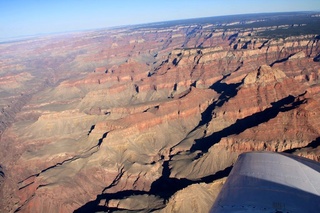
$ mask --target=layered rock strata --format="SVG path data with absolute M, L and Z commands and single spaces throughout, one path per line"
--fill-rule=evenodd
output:
M 77 212 L 120 211 L 147 212 L 154 211 L 165 212 L 208 211 L 223 183 L 238 155 L 246 151 L 263 150 L 293 153 L 319 161 L 320 111 L 319 61 L 319 35 L 311 34 L 271 38 L 262 34 L 299 27 L 294 25 L 279 25 L 262 26 L 253 19 L 242 21 L 229 21 L 206 23 L 132 27 L 88 32 L 9 43 L 0 44 L 1 51 L 8 56 L 2 67 L 0 82 L 0 95 L 6 95 L 1 104 L 2 109 L 0 129 L 1 133 L 0 150 L 6 150 L 0 153 L 0 210 L 6 212 Z M 271 17 L 262 17 L 260 21 L 266 24 Z M 9 77 L 8 72 L 13 69 L 16 74 Z

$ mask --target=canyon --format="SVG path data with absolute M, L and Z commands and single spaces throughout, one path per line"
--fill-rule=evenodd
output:
M 320 30 L 320 20 L 317 13 L 258 14 L 195 19 L 50 35 L 0 43 L 0 108 L 0 212 L 204 212 L 208 212 L 239 155 L 244 152 L 256 151 L 286 152 L 320 162 Z

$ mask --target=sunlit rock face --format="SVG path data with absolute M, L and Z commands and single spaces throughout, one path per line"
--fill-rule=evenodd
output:
M 236 16 L 230 19 L 211 18 L 206 21 L 196 20 L 86 32 L 0 44 L 1 57 L 0 78 L 0 151 L 0 212 L 94 212 L 98 211 L 169 212 L 204 212 L 209 210 L 239 154 L 249 151 L 265 150 L 291 153 L 319 161 L 320 112 L 320 50 L 319 35 L 307 31 L 295 22 L 301 22 L 299 16 L 285 20 L 288 25 L 279 25 L 273 14 L 256 17 Z

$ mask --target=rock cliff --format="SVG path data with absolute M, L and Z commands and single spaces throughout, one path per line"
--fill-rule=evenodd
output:
M 320 90 L 319 35 L 304 31 L 303 25 L 295 25 L 300 16 L 289 20 L 285 18 L 286 25 L 279 25 L 273 15 L 260 15 L 261 18 L 236 16 L 229 19 L 196 20 L 155 25 L 147 25 L 85 32 L 0 44 L 0 51 L 8 55 L 0 71 L 1 120 L 0 130 L 0 170 L 0 212 L 96 212 L 100 211 L 165 212 L 201 212 L 208 211 L 238 156 L 243 152 L 261 150 L 292 153 L 319 161 L 320 113 Z

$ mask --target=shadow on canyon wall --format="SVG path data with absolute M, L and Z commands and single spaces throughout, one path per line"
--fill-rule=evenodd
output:
M 280 112 L 284 112 L 289 111 L 296 108 L 305 102 L 304 100 L 295 101 L 295 96 L 290 95 L 276 102 L 271 103 L 272 106 L 260 112 L 255 113 L 250 116 L 246 117 L 242 119 L 239 119 L 233 124 L 220 131 L 216 132 L 209 136 L 196 140 L 194 145 L 191 147 L 191 151 L 199 150 L 203 152 L 201 153 L 206 153 L 210 147 L 217 143 L 224 137 L 235 134 L 239 134 L 247 129 L 257 126 L 262 123 L 266 122 L 276 117 Z
M 127 190 L 121 191 L 114 193 L 103 193 L 97 196 L 95 200 L 87 203 L 78 209 L 73 212 L 76 213 L 88 213 L 101 211 L 110 212 L 118 210 L 127 210 L 125 209 L 105 207 L 107 206 L 101 206 L 101 202 L 107 204 L 109 200 L 116 199 L 124 199 L 131 196 L 138 195 L 152 195 L 158 197 L 163 200 L 164 204 L 172 195 L 178 191 L 190 185 L 198 183 L 210 183 L 218 179 L 228 176 L 233 166 L 228 167 L 222 171 L 217 172 L 216 174 L 207 176 L 195 181 L 182 178 L 184 179 L 170 178 L 169 176 L 170 174 L 169 161 L 165 161 L 163 164 L 162 176 L 158 179 L 152 183 L 150 191 L 131 190 Z M 157 210 L 155 209 L 149 209 L 152 210 Z
M 110 199 L 123 199 L 135 195 L 152 195 L 161 198 L 164 203 L 176 192 L 192 184 L 204 182 L 209 183 L 223 177 L 227 177 L 233 166 L 228 167 L 224 170 L 212 175 L 204 177 L 198 180 L 180 179 L 170 177 L 170 171 L 169 164 L 170 160 L 168 160 L 163 162 L 162 176 L 151 184 L 151 188 L 150 191 L 129 190 L 120 191 L 115 193 L 104 193 L 97 195 L 96 199 L 87 203 L 78 209 L 74 211 L 75 213 L 86 212 L 109 211 L 122 210 L 117 208 L 110 208 L 103 205 L 101 207 L 101 202 L 107 204 Z M 190 152 L 201 151 L 202 154 L 196 157 L 201 157 L 203 153 L 208 152 L 209 148 L 220 141 L 224 137 L 228 137 L 229 135 L 238 134 L 248 129 L 275 118 L 280 112 L 285 112 L 294 109 L 305 102 L 305 100 L 297 100 L 295 96 L 290 95 L 276 102 L 271 103 L 272 106 L 260 112 L 255 113 L 250 116 L 238 120 L 233 124 L 218 132 L 216 132 L 209 136 L 195 140 L 195 144 L 191 148 Z M 238 84 L 226 84 L 221 81 L 227 77 L 227 75 L 210 87 L 220 94 L 219 99 L 207 108 L 202 115 L 202 119 L 197 127 L 207 124 L 212 118 L 214 108 L 222 106 L 226 102 L 237 94 L 238 89 L 242 82 Z M 315 142 L 319 144 L 319 139 Z
M 298 150 L 306 148 L 315 148 L 319 146 L 320 146 L 320 137 L 317 138 L 313 141 L 307 145 L 303 147 L 301 147 L 290 149 L 284 151 L 282 152 L 287 153 L 291 154 Z

